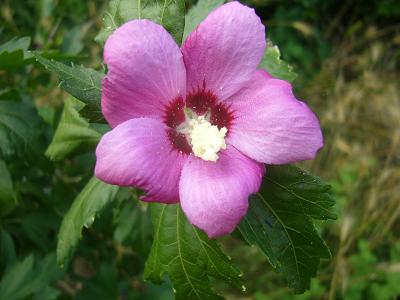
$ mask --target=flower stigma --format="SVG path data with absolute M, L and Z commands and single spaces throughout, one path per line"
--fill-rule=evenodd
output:
M 191 146 L 193 152 L 195 156 L 200 158 L 206 161 L 210 161 L 215 162 L 218 160 L 218 152 L 222 149 L 226 149 L 225 137 L 228 131 L 226 127 L 219 129 L 216 125 L 212 125 L 209 121 L 208 114 L 199 116 L 193 113 L 189 113 L 186 110 L 186 115 L 187 119 L 185 123 L 178 131 L 186 135 Z

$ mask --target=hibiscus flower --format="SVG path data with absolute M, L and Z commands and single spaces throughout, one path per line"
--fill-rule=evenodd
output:
M 179 203 L 190 222 L 203 230 L 212 238 L 232 232 L 247 210 L 249 195 L 258 192 L 265 170 L 265 164 L 284 164 L 313 158 L 323 144 L 319 121 L 307 105 L 296 99 L 288 82 L 274 78 L 264 70 L 257 69 L 266 47 L 264 26 L 254 10 L 237 2 L 231 2 L 216 9 L 190 34 L 180 48 L 163 27 L 148 20 L 132 20 L 119 28 L 105 41 L 104 58 L 109 70 L 102 83 L 102 111 L 112 130 L 103 136 L 97 148 L 95 174 L 99 179 L 114 185 L 138 187 L 147 193 L 140 199 L 148 202 Z

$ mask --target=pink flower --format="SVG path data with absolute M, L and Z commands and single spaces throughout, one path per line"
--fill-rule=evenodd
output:
M 109 71 L 103 81 L 102 112 L 113 129 L 105 135 L 97 146 L 95 176 L 110 184 L 139 187 L 148 193 L 140 200 L 167 203 L 180 203 L 184 212 L 191 223 L 206 231 L 211 238 L 232 232 L 247 210 L 249 195 L 258 191 L 265 171 L 264 164 L 283 164 L 312 158 L 323 145 L 323 141 L 318 119 L 306 105 L 295 98 L 290 83 L 272 77 L 265 70 L 256 70 L 265 50 L 265 28 L 253 10 L 237 2 L 231 2 L 216 9 L 191 33 L 180 49 L 173 39 L 163 27 L 147 20 L 133 20 L 118 28 L 107 40 L 104 51 L 104 58 Z

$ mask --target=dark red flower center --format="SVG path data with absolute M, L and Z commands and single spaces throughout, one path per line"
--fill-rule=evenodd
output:
M 166 108 L 164 120 L 165 124 L 170 127 L 168 132 L 168 136 L 173 147 L 173 148 L 182 153 L 189 154 L 192 152 L 191 146 L 185 134 L 178 132 L 176 129 L 186 121 L 186 117 L 185 110 L 190 110 L 198 116 L 208 115 L 210 124 L 217 126 L 219 130 L 224 127 L 228 129 L 228 134 L 234 117 L 232 112 L 229 108 L 229 106 L 217 102 L 217 97 L 210 91 L 203 88 L 187 95 L 186 100 L 180 97 L 172 100 Z

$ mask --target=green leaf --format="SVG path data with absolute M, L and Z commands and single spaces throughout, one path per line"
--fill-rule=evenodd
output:
M 79 112 L 80 115 L 87 119 L 92 123 L 107 123 L 102 113 L 101 108 L 101 99 L 99 99 L 97 103 L 91 103 L 89 104 L 84 106 Z
M 207 17 L 210 12 L 216 8 L 224 3 L 224 0 L 199 0 L 188 12 L 185 18 L 185 25 L 183 37 L 183 42 L 191 32 Z
M 71 207 L 63 219 L 59 232 L 57 250 L 57 259 L 60 265 L 67 264 L 81 237 L 83 227 L 89 227 L 94 221 L 96 215 L 109 203 L 113 201 L 120 187 L 107 184 L 93 177 L 87 184 L 74 201 Z
M 264 55 L 260 64 L 258 67 L 266 70 L 274 77 L 292 82 L 297 78 L 297 74 L 294 72 L 292 67 L 280 58 L 281 55 L 278 46 L 274 45 L 269 41 L 267 41 L 267 46 L 265 50 Z
M 15 37 L 9 41 L 4 44 L 0 45 L 0 70 L 6 70 L 8 71 L 16 69 L 29 63 L 32 56 L 27 50 L 28 50 L 30 43 L 30 37 L 26 37 L 18 38 Z
M 213 292 L 208 276 L 214 277 L 243 288 L 240 273 L 232 264 L 229 259 L 221 250 L 215 240 L 211 240 L 202 232 L 194 227 L 188 222 L 179 205 L 150 204 L 154 231 L 154 239 L 151 251 L 146 263 L 145 270 L 145 278 L 155 283 L 161 283 L 164 272 L 168 272 L 174 288 L 175 295 L 177 300 L 182 299 L 223 299 Z
M 83 30 L 82 26 L 78 25 L 76 25 L 68 31 L 68 32 L 64 38 L 63 43 L 62 49 L 62 53 L 66 53 L 70 54 L 75 55 L 82 51 L 84 47 L 84 45 L 82 41 L 82 34 Z
M 104 20 L 103 28 L 95 39 L 99 43 L 103 44 L 111 33 L 120 26 L 129 21 L 135 19 L 149 19 L 163 26 L 174 38 L 179 45 L 181 44 L 185 20 L 185 0 L 111 0 L 109 6 L 104 15 L 103 22 Z
M 329 249 L 319 235 L 313 223 L 311 218 L 321 219 L 333 219 L 337 217 L 332 211 L 334 201 L 330 193 L 330 187 L 319 178 L 311 175 L 294 166 L 268 166 L 266 177 L 259 193 L 251 198 L 250 206 L 247 214 L 238 227 L 243 236 L 248 243 L 258 245 L 268 258 L 272 266 L 282 272 L 290 287 L 294 288 L 296 293 L 301 293 L 310 287 L 310 277 L 315 277 L 319 265 L 320 259 L 325 258 L 329 259 L 331 255 Z
M 44 252 L 48 252 L 50 248 L 54 248 L 54 244 L 53 232 L 56 232 L 58 230 L 59 222 L 59 218 L 52 212 L 47 212 L 43 211 L 37 211 L 24 215 L 23 220 L 22 218 L 21 226 L 28 238 L 33 243 Z
M 4 53 L 5 52 L 9 52 L 9 53 L 20 50 L 24 50 L 24 51 L 28 50 L 30 43 L 30 37 L 26 37 L 18 38 L 14 37 L 14 38 L 7 42 L 1 45 L 0 46 L 0 54 Z
M 6 101 L 0 100 L 0 150 L 4 156 L 8 157 L 16 154 L 20 156 L 27 154 L 28 150 L 32 153 L 32 145 L 36 145 L 39 138 L 40 132 L 38 128 L 40 123 L 40 119 L 36 110 L 30 101 Z
M 128 244 L 141 255 L 147 256 L 151 248 L 151 244 L 153 233 L 153 228 L 147 203 L 129 200 L 125 205 L 118 216 L 116 228 L 114 232 L 114 240 L 121 244 Z
M 33 255 L 27 256 L 24 260 L 17 262 L 9 268 L 0 283 L 0 299 L 14 299 L 12 300 L 26 299 L 30 296 L 35 295 L 43 295 L 43 290 L 52 290 L 54 296 L 55 289 L 50 287 L 50 284 L 59 279 L 63 274 L 56 263 L 54 253 L 50 253 L 43 260 L 36 260 L 36 263 Z M 42 297 L 39 299 L 47 300 L 54 299 L 54 297 Z
M 14 242 L 11 236 L 7 231 L 2 228 L 0 228 L 0 258 L 1 256 L 0 265 L 0 278 L 5 268 L 14 263 L 16 256 L 16 252 Z
M 0 283 L 0 299 L 8 299 L 12 297 L 12 299 L 22 299 L 32 293 L 32 288 L 29 284 L 29 282 L 34 276 L 33 272 L 34 264 L 34 258 L 32 254 L 20 262 L 18 262 L 9 269 L 7 273 L 2 279 Z M 26 286 L 29 285 L 29 288 Z
M 286 201 L 298 201 L 302 206 L 305 213 L 314 219 L 321 220 L 336 219 L 337 215 L 334 209 L 335 201 L 332 195 L 331 186 L 323 181 L 322 179 L 303 170 L 297 167 L 289 165 L 282 166 L 268 166 L 268 175 L 265 179 L 270 182 L 270 185 L 275 187 L 276 192 L 275 196 Z
M 104 74 L 93 69 L 74 65 L 68 66 L 62 63 L 53 60 L 49 60 L 36 53 L 35 57 L 39 63 L 40 63 L 48 70 L 57 74 L 60 80 L 60 87 L 87 105 L 82 109 L 82 115 L 92 122 L 105 122 L 104 118 L 101 111 L 101 89 L 102 87 L 101 82 Z
M 121 299 L 120 291 L 118 289 L 121 284 L 121 278 L 119 278 L 118 270 L 116 264 L 111 261 L 107 260 L 102 260 L 99 267 L 98 267 L 95 275 L 86 283 L 84 281 L 83 288 L 78 293 L 74 299 L 81 300 L 90 300 L 88 299 L 97 300 L 95 299 L 114 300 Z M 142 297 L 135 297 L 134 299 L 142 299 Z M 132 299 L 127 297 L 124 299 Z
M 95 147 L 101 138 L 102 134 L 91 128 L 88 122 L 83 118 L 82 118 L 78 112 L 84 105 L 83 103 L 75 99 L 71 98 L 64 102 L 64 109 L 59 123 L 55 133 L 53 139 L 46 152 L 46 156 L 53 160 L 60 160 L 71 154 L 82 153 L 86 151 L 91 150 Z
M 0 160 L 0 214 L 0 218 L 11 212 L 14 207 L 16 206 L 17 202 L 15 192 L 13 186 L 12 180 L 9 172 L 7 166 L 4 161 Z

